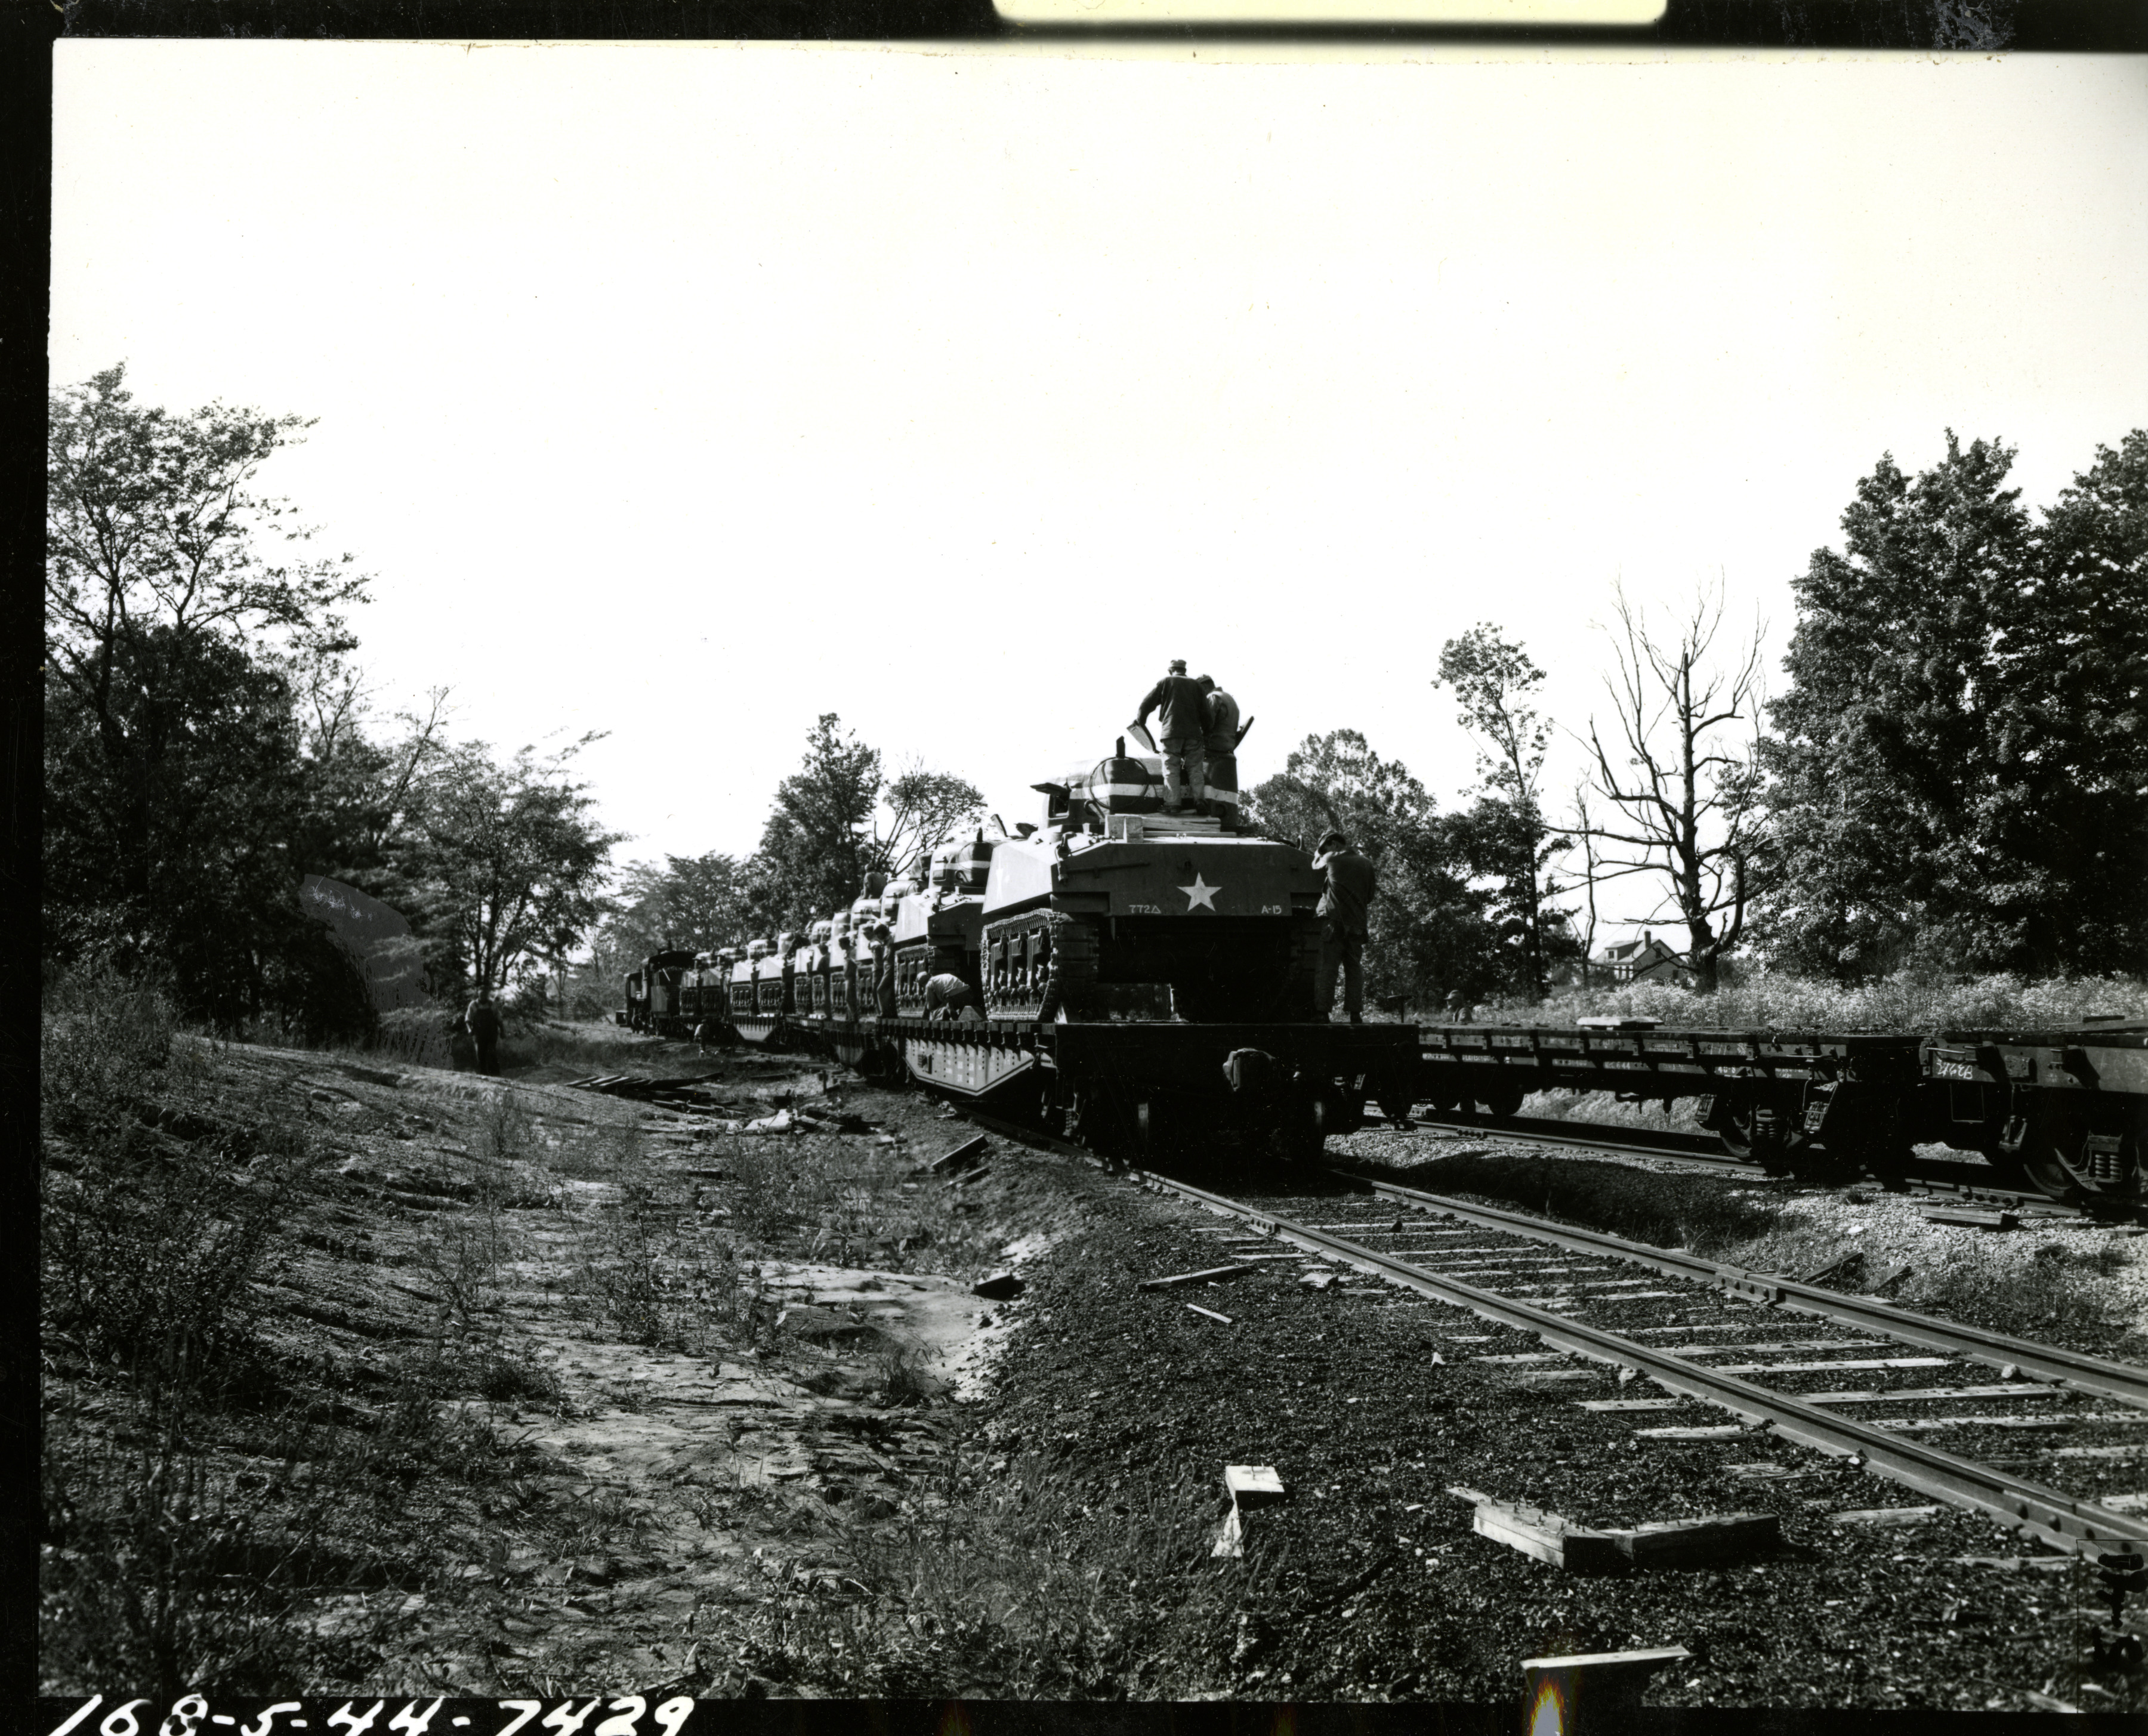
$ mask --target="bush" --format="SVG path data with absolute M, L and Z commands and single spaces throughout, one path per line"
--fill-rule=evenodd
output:
M 123 976 L 106 964 L 68 971 L 47 986 L 41 1039 L 41 1103 L 47 1131 L 75 1135 L 111 1132 L 116 1122 L 131 1119 L 126 1106 L 141 1101 L 162 1076 L 172 1057 L 178 1020 L 169 998 L 157 981 Z
M 1496 1001 L 1479 1008 L 1479 1021 L 1566 1025 L 1584 1016 L 1649 1018 L 1668 1026 L 1692 1028 L 1764 1028 L 1923 1032 L 1942 1029 L 2046 1026 L 2105 1012 L 2148 1018 L 2148 982 L 2134 977 L 2056 977 L 2034 981 L 2007 972 L 1968 978 L 1909 969 L 1854 986 L 1756 970 L 1739 972 L 1712 996 L 1661 982 L 1568 991 L 1538 1002 Z

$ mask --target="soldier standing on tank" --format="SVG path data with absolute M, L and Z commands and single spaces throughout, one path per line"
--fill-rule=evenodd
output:
M 475 1045 L 478 1071 L 487 1076 L 497 1076 L 499 1072 L 498 1041 L 502 1028 L 502 1020 L 491 999 L 489 990 L 481 986 L 465 1016 L 469 1033 Z
M 1217 684 L 1212 675 L 1204 675 L 1197 680 L 1204 694 L 1203 711 L 1207 779 L 1218 794 L 1217 806 L 1236 807 L 1237 783 L 1235 758 L 1240 732 L 1240 710 L 1235 699 Z M 1222 799 L 1225 791 L 1229 792 L 1227 801 Z
M 1342 966 L 1345 1011 L 1350 1024 L 1363 1023 L 1363 952 L 1368 932 L 1368 911 L 1377 885 L 1377 871 L 1368 860 L 1356 852 L 1341 831 L 1332 831 L 1322 839 L 1312 867 L 1326 874 L 1326 884 L 1316 910 L 1322 922 L 1322 953 L 1315 1006 L 1322 1018 L 1331 1017 L 1337 967 Z
M 1202 796 L 1206 780 L 1204 695 L 1198 683 L 1187 675 L 1185 660 L 1173 660 L 1165 677 L 1159 680 L 1142 700 L 1133 728 L 1145 730 L 1151 712 L 1159 712 L 1157 735 L 1162 758 L 1165 786 L 1165 812 L 1175 814 L 1182 811 L 1190 783 L 1192 804 L 1197 812 L 1206 811 Z

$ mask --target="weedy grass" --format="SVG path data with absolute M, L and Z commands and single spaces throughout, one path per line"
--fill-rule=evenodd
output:
M 1924 1032 L 1935 1030 L 2050 1026 L 2098 1014 L 2148 1018 L 2148 980 L 2120 975 L 2033 980 L 2010 972 L 1968 976 L 1914 967 L 1853 986 L 1740 967 L 1711 996 L 1664 982 L 1569 990 L 1538 1001 L 1502 999 L 1478 1007 L 1478 1022 L 1569 1025 L 1581 1016 L 1638 1017 L 1680 1028 L 1855 1030 Z
M 325 1386 L 326 1372 L 282 1319 L 269 1331 L 272 1284 L 298 1257 L 297 1229 L 329 1196 L 324 1156 L 295 1095 L 271 1072 L 210 1073 L 204 1046 L 173 1041 L 176 1021 L 156 988 L 87 972 L 54 985 L 43 1026 L 42 1264 L 45 1389 L 41 1488 L 40 1677 L 47 1693 L 138 1683 L 170 1700 L 186 1689 L 266 1696 L 294 1681 L 362 1681 L 379 1665 L 405 1595 L 453 1598 L 461 1564 L 485 1555 L 485 1505 L 531 1483 L 529 1456 L 456 1399 L 557 1402 L 558 1386 L 484 1323 L 524 1133 L 510 1110 L 477 1132 L 459 1208 L 440 1213 L 431 1274 L 442 1305 L 433 1333 L 374 1382 L 367 1403 Z
M 1769 1202 L 1754 1200 L 1709 1177 L 1664 1175 L 1614 1164 L 1494 1154 L 1443 1157 L 1408 1171 L 1411 1185 L 1440 1192 L 1468 1194 L 1662 1247 L 1683 1247 L 1708 1257 L 1764 1234 L 1776 1224 L 1779 1209 Z
M 638 1048 L 655 1046 L 654 1040 L 621 1031 L 618 1036 L 595 1035 L 556 1021 L 526 1020 L 510 1014 L 499 1047 L 499 1061 L 504 1070 L 514 1071 L 545 1066 L 573 1066 L 613 1071 Z
M 2105 1279 L 2127 1258 L 2121 1252 L 2106 1247 L 2075 1252 L 2052 1242 L 2027 1250 L 1979 1247 L 1969 1255 L 1917 1274 L 1901 1297 L 1906 1304 L 1986 1330 L 2033 1339 L 2047 1337 L 2055 1329 L 2075 1332 L 2105 1327 L 2111 1302 Z
M 843 1568 L 792 1570 L 738 1625 L 735 1653 L 739 1668 L 797 1692 L 846 1695 L 1081 1698 L 1167 1697 L 1192 1676 L 1220 1679 L 1238 1613 L 1259 1604 L 1279 1563 L 1256 1542 L 1242 1560 L 1216 1561 L 1210 1553 L 1221 1512 L 1207 1513 L 1181 1488 L 1132 1498 L 1099 1497 L 1035 1471 L 1001 1479 L 997 1493 L 980 1497 L 977 1466 L 951 1453 L 940 1481 L 892 1520 L 848 1526 L 841 1538 Z
M 1661 1101 L 1624 1101 L 1610 1092 L 1543 1091 L 1526 1096 L 1518 1113 L 1523 1116 L 1551 1120 L 1568 1120 L 1593 1125 L 1629 1126 L 1651 1131 L 1697 1134 L 1705 1132 L 1694 1116 L 1698 1098 L 1675 1098 L 1668 1111 Z
M 831 1263 L 890 1270 L 969 1271 L 990 1262 L 996 1242 L 985 1226 L 971 1222 L 941 1177 L 909 1177 L 884 1150 L 830 1136 L 804 1135 L 793 1137 L 738 1137 L 720 1141 L 719 1155 L 730 1176 L 725 1191 L 733 1225 L 742 1237 L 766 1247 Z

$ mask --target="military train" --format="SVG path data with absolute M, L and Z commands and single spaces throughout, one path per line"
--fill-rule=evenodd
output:
M 1229 787 L 1211 787 L 1207 817 L 1164 813 L 1159 760 L 1121 741 L 1109 759 L 1045 784 L 1041 822 L 971 830 L 806 927 L 706 953 L 660 952 L 628 980 L 625 1022 L 656 1033 L 817 1051 L 869 1076 L 918 1085 L 1119 1154 L 1149 1155 L 1185 1137 L 1229 1134 L 1302 1159 L 1377 1110 L 1398 1123 L 1420 1102 L 1503 1120 L 1537 1091 L 1607 1091 L 1640 1101 L 1687 1100 L 1729 1151 L 1774 1173 L 1897 1182 L 1915 1145 L 1940 1143 L 1984 1154 L 2010 1184 L 2087 1202 L 2130 1206 L 2148 1192 L 2148 1021 L 2095 1019 L 2066 1029 L 1901 1034 L 1666 1030 L 1641 1020 L 1585 1020 L 1571 1027 L 1332 1024 L 1318 1005 L 1320 876 L 1306 851 L 1242 825 Z M 934 978 L 959 978 L 968 1004 L 953 1015 L 928 1007 Z

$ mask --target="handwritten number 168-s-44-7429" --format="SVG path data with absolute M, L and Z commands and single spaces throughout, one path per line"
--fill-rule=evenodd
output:
M 319 1706 L 300 1700 L 248 1703 L 245 1711 L 216 1712 L 203 1695 L 189 1693 L 173 1703 L 160 1719 L 150 1699 L 138 1697 L 113 1704 L 93 1724 L 90 1722 L 107 1703 L 104 1695 L 91 1695 L 53 1727 L 47 1736 L 292 1736 L 314 1729 L 329 1736 L 680 1736 L 696 1706 L 689 1696 L 674 1696 L 651 1708 L 646 1698 L 633 1694 L 565 1700 L 550 1708 L 537 1700 L 459 1701 L 443 1716 L 446 1699 L 411 1700 L 391 1713 L 385 1698 L 366 1706 L 348 1699 L 322 1716 Z

